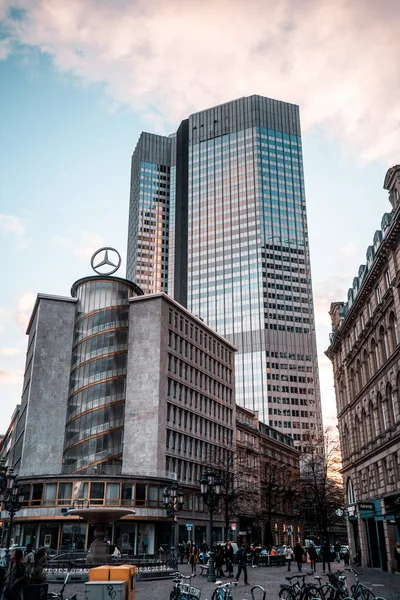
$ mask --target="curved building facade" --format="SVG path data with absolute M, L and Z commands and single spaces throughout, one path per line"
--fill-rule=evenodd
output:
M 63 466 L 64 472 L 84 472 L 89 466 L 115 473 L 119 471 L 122 463 L 122 449 L 128 348 L 129 298 L 143 294 L 139 287 L 131 282 L 113 277 L 94 277 L 80 280 L 72 286 L 71 295 L 77 299 L 77 306 L 72 353 L 72 360 L 64 445 Z

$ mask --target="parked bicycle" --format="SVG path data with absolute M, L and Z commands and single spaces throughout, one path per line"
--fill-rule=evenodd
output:
M 190 585 L 189 581 L 197 575 L 193 574 L 186 576 L 178 572 L 176 572 L 173 577 L 173 581 L 174 585 L 173 589 L 170 594 L 170 600 L 182 600 L 186 599 L 191 600 L 199 599 L 201 591 L 197 588 Z
M 345 600 L 349 595 L 346 583 L 346 577 L 341 574 L 345 571 L 338 571 L 335 573 L 329 573 L 325 576 L 328 578 L 328 582 L 323 584 L 322 581 L 323 577 L 318 575 L 314 575 L 314 577 L 317 581 L 319 585 L 318 591 L 320 596 L 317 596 L 323 600 Z
M 345 571 L 351 571 L 355 577 L 356 581 L 351 587 L 351 595 L 354 600 L 374 600 L 372 599 L 381 600 L 385 600 L 381 597 L 376 597 L 375 595 L 368 587 L 361 583 L 359 577 L 360 573 L 356 571 L 352 568 L 346 568 Z
M 69 599 L 64 599 L 64 592 L 66 585 L 67 585 L 70 574 L 68 571 L 65 578 L 61 589 L 60 592 L 48 592 L 47 597 L 48 600 L 67 600 Z M 69 600 L 77 600 L 77 597 L 75 593 Z
M 313 583 L 306 583 L 306 578 L 313 574 L 313 572 L 300 575 L 296 575 L 284 578 L 289 581 L 289 584 L 281 584 L 280 588 L 279 597 L 282 600 L 312 600 L 320 597 L 319 594 L 318 587 Z M 302 578 L 302 583 L 298 580 Z
M 228 582 L 224 584 L 222 581 L 216 581 L 216 588 L 213 593 L 211 600 L 233 600 L 232 596 L 231 591 L 232 586 L 236 586 L 238 582 Z

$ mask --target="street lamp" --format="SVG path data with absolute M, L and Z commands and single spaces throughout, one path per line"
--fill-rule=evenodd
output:
M 4 468 L 3 469 L 1 478 L 6 487 L 0 494 L 0 499 L 1 509 L 9 512 L 9 523 L 6 537 L 5 546 L 8 551 L 9 546 L 10 546 L 14 515 L 20 510 L 24 501 L 24 491 L 23 487 L 19 486 L 17 482 L 17 477 L 15 476 L 13 468 L 9 468 L 7 475 Z
M 213 523 L 213 513 L 218 503 L 221 492 L 221 486 L 222 482 L 218 472 L 214 470 L 210 464 L 204 472 L 200 481 L 201 487 L 201 494 L 203 498 L 203 501 L 209 512 L 210 542 L 210 554 L 208 576 L 208 582 L 216 582 L 215 569 L 215 555 L 212 550 L 213 544 L 213 537 L 212 533 Z
M 175 518 L 178 512 L 182 510 L 184 502 L 184 497 L 183 492 L 181 488 L 177 482 L 173 482 L 171 486 L 164 489 L 163 496 L 163 500 L 165 509 L 167 513 L 167 516 L 172 518 L 171 535 L 170 554 L 171 562 L 174 558 L 175 542 Z

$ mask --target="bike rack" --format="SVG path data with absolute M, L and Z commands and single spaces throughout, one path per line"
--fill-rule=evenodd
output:
M 265 600 L 266 598 L 266 591 L 261 586 L 257 585 L 251 588 L 251 596 L 252 600 L 256 600 L 260 598 L 260 597 L 257 593 L 257 596 L 254 595 L 254 591 L 257 590 L 261 590 L 262 592 L 261 600 Z

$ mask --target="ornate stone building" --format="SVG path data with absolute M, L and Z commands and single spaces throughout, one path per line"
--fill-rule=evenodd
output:
M 374 235 L 373 244 L 367 250 L 365 265 L 361 265 L 348 294 L 347 302 L 335 302 L 331 306 L 332 331 L 327 356 L 331 359 L 333 366 L 347 508 L 349 537 L 352 555 L 360 548 L 363 565 L 388 570 L 395 569 L 394 547 L 396 540 L 400 540 L 400 361 L 398 324 L 400 319 L 400 164 L 389 169 L 385 178 L 384 189 L 388 190 L 392 211 L 383 215 L 381 227 Z

